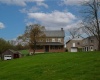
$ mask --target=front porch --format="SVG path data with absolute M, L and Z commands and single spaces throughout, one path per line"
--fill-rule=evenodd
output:
M 58 46 L 48 45 L 45 45 L 41 46 L 41 50 L 38 45 L 37 47 L 36 50 L 36 52 L 64 52 L 64 46 Z
M 36 53 L 45 52 L 64 52 L 64 45 L 62 43 L 56 42 L 46 42 L 44 43 L 38 43 L 36 47 Z

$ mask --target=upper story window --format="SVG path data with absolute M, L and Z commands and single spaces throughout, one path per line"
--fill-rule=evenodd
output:
M 95 41 L 91 40 L 91 44 L 92 43 Z
M 43 42 L 43 39 L 40 39 L 40 42 Z
M 49 39 L 46 39 L 46 42 L 49 42 Z
M 72 43 L 72 47 L 75 47 L 75 43 Z
M 78 43 L 77 41 L 77 45 L 80 45 L 79 41 Z
M 55 40 L 56 39 L 52 38 L 52 42 L 55 42 Z
M 85 44 L 89 43 L 87 42 L 89 41 L 85 40 Z
M 62 39 L 58 38 L 58 42 L 61 42 L 61 40 Z
M 85 41 L 83 41 L 83 44 L 85 44 Z

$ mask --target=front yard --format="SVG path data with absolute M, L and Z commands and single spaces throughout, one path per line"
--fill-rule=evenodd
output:
M 7 61 L 0 61 L 0 80 L 100 80 L 100 52 L 82 52 L 78 53 L 52 53 L 38 54 L 34 56 L 28 56 L 18 59 L 11 60 Z

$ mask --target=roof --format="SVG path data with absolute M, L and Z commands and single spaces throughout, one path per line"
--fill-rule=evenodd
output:
M 83 37 L 79 36 L 76 36 L 76 37 L 67 41 L 66 44 L 70 42 L 71 41 L 79 41 L 83 40 Z
M 93 39 L 97 37 L 95 36 L 90 36 L 85 38 L 82 40 L 89 39 Z
M 10 49 L 7 49 L 13 53 L 15 53 L 22 54 L 18 51 L 15 51 Z
M 10 49 L 8 50 L 12 52 L 12 53 L 16 53 L 16 51 Z
M 65 37 L 65 35 L 64 30 L 54 30 L 52 31 L 44 31 L 44 34 L 48 37 Z
M 38 42 L 37 45 L 65 45 L 59 42 Z
M 72 40 L 68 40 L 66 43 L 66 44 L 70 42 Z
M 81 36 L 76 36 L 76 37 L 71 40 L 83 40 L 83 37 Z

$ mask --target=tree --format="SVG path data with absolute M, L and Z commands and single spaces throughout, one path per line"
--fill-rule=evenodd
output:
M 72 39 L 78 36 L 81 36 L 80 30 L 82 29 L 77 27 L 75 28 L 68 29 L 69 34 L 71 38 L 69 39 Z
M 96 37 L 97 41 L 98 39 L 98 49 L 100 52 L 100 20 L 99 22 L 100 18 L 100 0 L 90 0 L 86 2 L 84 2 L 83 7 L 87 9 L 83 10 L 83 14 L 84 18 L 82 24 L 83 31 L 87 33 L 89 36 L 93 36 Z
M 0 54 L 2 54 L 5 50 L 10 49 L 15 49 L 15 47 L 9 43 L 10 42 L 5 40 L 1 38 L 0 39 Z
M 33 48 L 33 55 L 35 53 L 36 47 L 37 44 L 40 40 L 45 38 L 45 35 L 43 31 L 44 29 L 45 31 L 45 27 L 38 24 L 33 24 L 35 25 L 31 25 L 27 26 L 25 32 L 23 36 L 24 36 L 24 39 L 29 40 L 29 45 L 32 50 Z

